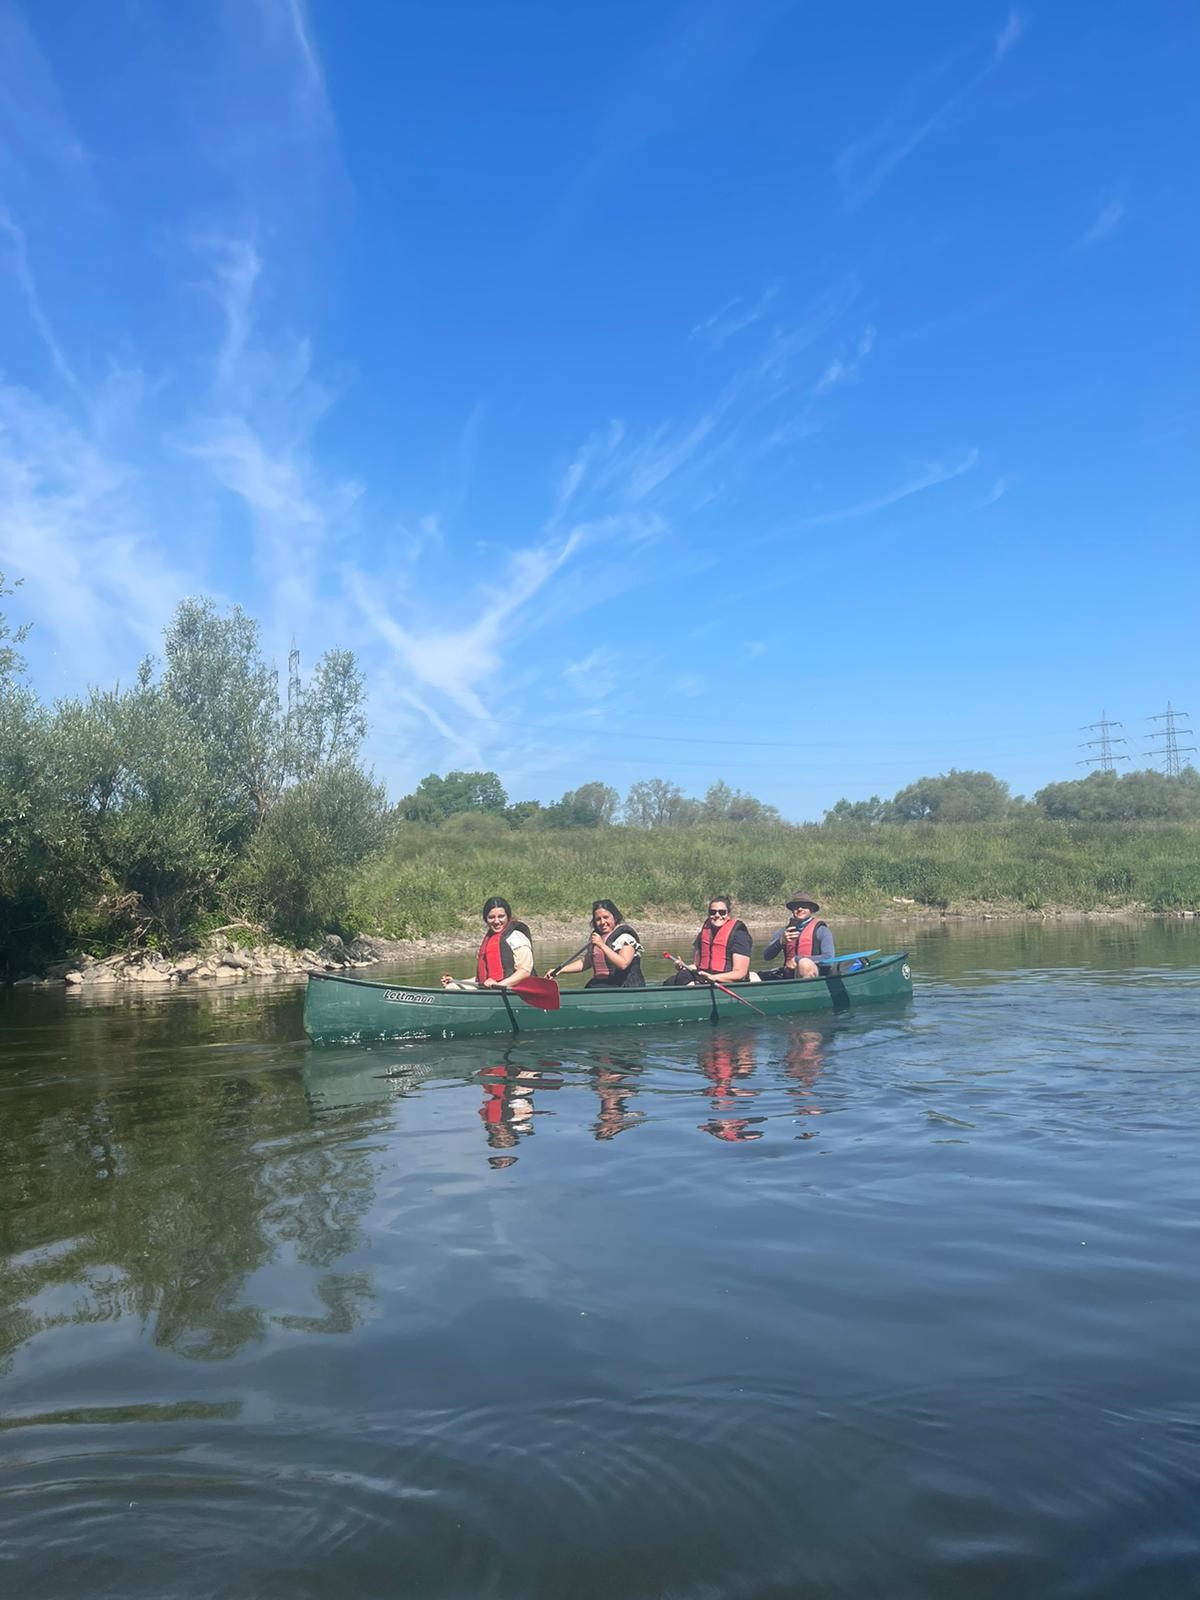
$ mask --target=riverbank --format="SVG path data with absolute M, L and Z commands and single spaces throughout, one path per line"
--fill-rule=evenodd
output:
M 226 939 L 215 939 L 198 951 L 172 958 L 150 951 L 125 951 L 100 959 L 83 955 L 13 980 L 12 987 L 92 990 L 105 985 L 143 986 L 236 984 L 247 980 L 301 982 L 312 972 L 324 973 L 416 963 L 443 956 L 451 963 L 474 956 L 480 936 L 471 922 L 454 931 L 408 938 L 362 935 L 348 943 L 332 934 L 316 949 L 296 949 L 272 941 L 239 946 Z M 824 908 L 836 934 L 839 923 L 870 922 L 896 928 L 896 945 L 903 944 L 903 928 L 939 925 L 1152 922 L 1197 918 L 1197 911 L 1155 912 L 1141 906 L 1119 906 L 1085 911 L 1069 907 L 1048 907 L 1035 912 L 1021 907 L 986 905 L 939 911 L 900 901 L 867 914 Z M 689 947 L 698 926 L 698 915 L 688 910 L 668 911 L 657 908 L 635 920 L 646 951 L 657 953 L 665 944 Z M 586 917 L 533 916 L 525 919 L 536 944 L 561 950 L 582 943 L 587 927 Z M 779 924 L 782 916 L 779 906 L 753 905 L 739 908 L 739 916 L 749 925 L 759 947 Z
M 1006 916 L 1023 914 L 1179 912 L 1200 910 L 1200 824 L 1070 824 L 1031 819 L 991 824 L 906 824 L 871 828 L 711 826 L 641 830 L 626 828 L 514 831 L 494 819 L 469 817 L 436 827 L 405 826 L 388 851 L 365 864 L 348 889 L 347 924 L 393 940 L 454 936 L 488 895 L 503 894 L 526 921 L 543 916 L 576 927 L 598 895 L 613 899 L 633 922 L 694 923 L 712 892 L 728 893 L 746 920 L 762 909 L 767 920 L 777 919 L 788 892 L 812 893 L 834 918 L 904 914 Z

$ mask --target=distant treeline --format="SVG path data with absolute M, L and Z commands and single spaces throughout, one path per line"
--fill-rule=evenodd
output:
M 824 817 L 826 825 L 872 827 L 885 823 L 964 823 L 1036 818 L 1084 822 L 1200 821 L 1200 773 L 1188 766 L 1178 775 L 1169 776 L 1156 770 L 1096 771 L 1081 779 L 1053 783 L 1037 791 L 1031 801 L 1010 795 L 1008 784 L 988 772 L 951 770 L 940 776 L 922 778 L 900 790 L 888 801 L 875 796 L 863 801 L 840 800 Z
M 825 826 L 872 828 L 884 823 L 978 823 L 1033 818 L 1089 822 L 1200 821 L 1200 773 L 1190 766 L 1174 777 L 1155 771 L 1095 772 L 1079 780 L 1054 783 L 1038 791 L 1031 801 L 1011 795 L 1007 783 L 988 772 L 952 769 L 941 776 L 920 778 L 885 800 L 876 795 L 861 801 L 840 800 L 824 815 Z M 599 781 L 568 791 L 553 805 L 524 800 L 511 805 L 497 773 L 453 771 L 442 777 L 432 773 L 396 805 L 399 816 L 408 822 L 437 825 L 468 812 L 494 817 L 514 828 L 592 828 L 620 824 L 641 830 L 723 823 L 786 826 L 777 809 L 721 781 L 711 785 L 702 800 L 687 796 L 679 786 L 658 778 L 633 783 L 623 802 L 615 789 Z
M 422 780 L 415 791 L 398 801 L 397 812 L 404 821 L 436 825 L 451 817 L 472 812 L 495 816 L 514 828 L 594 828 L 616 824 L 645 829 L 723 822 L 782 825 L 779 810 L 721 781 L 710 786 L 702 800 L 688 797 L 679 786 L 657 777 L 632 784 L 622 802 L 617 790 L 597 780 L 565 792 L 557 802 L 545 805 L 533 799 L 510 803 L 499 776 L 491 771 L 452 771 L 443 777 L 432 773 Z

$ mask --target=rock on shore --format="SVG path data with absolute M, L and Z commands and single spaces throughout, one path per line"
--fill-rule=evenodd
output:
M 20 988 L 90 987 L 107 984 L 131 984 L 151 986 L 201 982 L 223 983 L 240 982 L 250 978 L 301 978 L 309 972 L 324 972 L 368 966 L 382 959 L 373 942 L 360 936 L 347 945 L 336 935 L 328 935 L 319 949 L 295 951 L 275 943 L 241 947 L 226 939 L 216 939 L 197 952 L 172 959 L 150 951 L 123 953 L 100 960 L 87 956 L 49 966 L 43 975 L 19 978 L 13 986 Z

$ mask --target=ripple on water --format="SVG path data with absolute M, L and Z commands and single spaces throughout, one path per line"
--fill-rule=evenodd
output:
M 164 1419 L 157 1448 L 143 1427 L 127 1425 L 117 1446 L 85 1425 L 50 1458 L 10 1468 L 0 1510 L 20 1528 L 6 1555 L 32 1578 L 22 1596 L 109 1595 L 614 1593 L 634 1597 L 676 1592 L 726 1596 L 810 1592 L 848 1599 L 875 1592 L 930 1600 L 973 1593 L 1111 1595 L 1114 1567 L 1126 1567 L 1136 1596 L 1139 1570 L 1185 1573 L 1200 1559 L 1200 1531 L 1190 1516 L 1200 1485 L 1196 1416 L 1141 1409 L 1096 1413 L 1090 1397 L 1061 1392 L 920 1390 L 875 1392 L 829 1405 L 791 1389 L 740 1384 L 725 1375 L 708 1385 L 625 1400 L 581 1399 L 549 1408 L 504 1398 L 486 1406 L 410 1412 L 349 1431 L 328 1416 L 287 1428 L 193 1428 L 186 1439 Z M 1057 1418 L 1042 1433 L 1036 1467 L 1030 1463 L 1029 1432 L 1040 1414 Z M 1129 1528 L 1159 1530 L 1130 1546 Z
M 1047 941 L 1021 941 L 1018 975 L 981 951 L 970 972 L 924 982 L 914 1009 L 779 1026 L 323 1053 L 306 1051 L 290 1022 L 260 1036 L 264 1011 L 208 1017 L 185 1005 L 80 1014 L 69 1037 L 36 1028 L 0 1076 L 6 1258 L 0 1261 L 0 1358 L 6 1360 L 0 1433 L 0 1577 L 20 1600 L 423 1596 L 678 1600 L 1177 1600 L 1200 1572 L 1200 1413 L 1194 1395 L 1195 1147 L 1200 990 L 1183 971 L 1103 973 Z

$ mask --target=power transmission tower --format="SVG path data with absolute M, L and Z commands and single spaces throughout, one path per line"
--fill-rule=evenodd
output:
M 1127 753 L 1114 753 L 1113 746 L 1128 743 L 1123 737 L 1113 737 L 1111 730 L 1122 727 L 1123 723 L 1106 718 L 1106 712 L 1102 710 L 1101 718 L 1097 723 L 1084 726 L 1080 731 L 1098 732 L 1098 737 L 1092 740 L 1081 742 L 1079 748 L 1098 748 L 1098 756 L 1083 758 L 1077 764 L 1099 767 L 1102 772 L 1113 772 L 1115 762 L 1130 759 Z
M 1147 720 L 1164 722 L 1164 728 L 1144 737 L 1152 741 L 1158 741 L 1148 753 L 1161 759 L 1165 773 L 1170 776 L 1179 776 L 1182 769 L 1181 755 L 1197 752 L 1195 746 L 1181 746 L 1178 742 L 1179 735 L 1194 736 L 1192 729 L 1179 726 L 1179 719 L 1188 716 L 1187 712 L 1176 712 L 1169 701 L 1165 713 L 1156 714 Z

